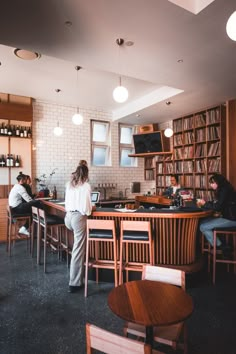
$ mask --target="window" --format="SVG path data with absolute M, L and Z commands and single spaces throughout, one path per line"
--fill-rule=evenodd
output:
M 136 127 L 128 125 L 121 124 L 119 125 L 120 141 L 120 166 L 127 167 L 132 167 L 137 166 L 137 158 L 127 156 L 130 154 L 134 154 L 133 135 L 136 131 Z
M 92 155 L 91 153 L 92 159 L 92 165 L 97 166 L 109 166 L 110 164 L 110 126 L 109 122 L 91 120 L 91 143 Z

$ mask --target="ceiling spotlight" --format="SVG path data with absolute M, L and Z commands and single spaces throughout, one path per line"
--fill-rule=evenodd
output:
M 40 54 L 36 52 L 32 52 L 27 50 L 16 48 L 14 51 L 15 56 L 16 56 L 21 59 L 26 60 L 33 60 L 38 59 L 42 56 Z
M 236 10 L 229 18 L 226 25 L 226 30 L 227 34 L 231 40 L 236 41 Z
M 170 101 L 166 101 L 166 105 L 171 105 L 172 102 Z
M 64 23 L 66 27 L 71 27 L 72 26 L 72 22 L 70 21 L 65 21 Z
M 183 63 L 183 59 L 180 59 L 176 61 L 179 63 Z

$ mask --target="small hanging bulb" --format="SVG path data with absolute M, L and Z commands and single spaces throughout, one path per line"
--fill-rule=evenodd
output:
M 125 87 L 121 85 L 121 76 L 119 79 L 119 86 L 116 87 L 113 91 L 113 97 L 116 102 L 121 103 L 125 102 L 128 98 L 129 94 L 127 88 L 125 88 Z
M 62 129 L 59 125 L 59 122 L 57 122 L 57 128 L 56 126 L 53 130 L 54 135 L 57 136 L 61 136 L 63 134 L 63 130 Z
M 173 136 L 173 130 L 170 128 L 166 128 L 164 132 L 164 135 L 169 138 Z

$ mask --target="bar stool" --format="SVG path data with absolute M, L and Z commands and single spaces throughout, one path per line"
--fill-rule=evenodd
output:
M 236 273 L 236 237 L 235 239 L 236 233 L 236 227 L 231 227 L 225 228 L 221 227 L 223 228 L 214 228 L 213 241 L 213 284 L 215 284 L 216 272 L 216 263 L 222 263 L 227 264 L 227 271 L 229 271 L 229 265 L 232 264 L 234 265 L 234 273 Z M 232 246 L 233 244 L 233 260 L 228 257 L 227 258 L 223 257 L 222 259 L 222 251 L 218 251 L 216 242 L 218 235 L 224 236 L 225 237 L 226 245 L 229 245 L 230 242 Z M 218 258 L 219 252 L 221 256 L 221 258 Z M 209 257 L 211 257 L 211 253 L 209 253 Z M 231 238 L 234 238 L 230 241 L 230 240 Z
M 123 277 L 122 270 L 126 270 L 126 281 L 128 281 L 128 271 L 135 271 L 142 272 L 143 266 L 146 263 L 152 265 L 154 264 L 154 256 L 153 243 L 151 229 L 151 225 L 149 221 L 130 221 L 122 220 L 120 230 L 120 255 L 119 278 L 119 284 L 123 284 Z M 123 250 L 125 254 L 125 257 L 123 257 Z M 148 259 L 147 263 L 145 261 Z M 137 258 L 139 259 L 137 262 Z
M 37 207 L 32 206 L 32 217 L 31 234 L 31 254 L 33 258 L 34 248 L 34 242 L 35 238 L 37 241 L 40 230 L 39 216 L 38 209 Z M 36 238 L 35 235 L 35 228 L 36 230 Z
M 23 215 L 17 214 L 13 215 L 12 209 L 8 204 L 7 209 L 7 236 L 6 249 L 10 256 L 11 256 L 11 246 L 15 241 L 16 240 L 27 240 L 27 250 L 28 248 L 28 240 L 30 240 L 31 236 L 31 231 L 29 226 L 29 236 L 27 235 L 23 235 L 19 236 L 19 231 L 20 227 L 26 223 L 27 221 L 30 226 L 31 220 L 31 214 L 25 214 Z
M 37 247 L 38 245 L 37 254 L 37 261 L 38 265 L 40 262 L 40 258 L 41 240 L 44 244 L 44 272 L 46 272 L 46 260 L 47 246 L 49 246 L 52 250 L 57 252 L 58 254 L 58 260 L 60 257 L 60 253 L 61 249 L 60 244 L 62 227 L 63 228 L 65 227 L 64 220 L 61 218 L 55 215 L 46 215 L 45 211 L 41 209 L 38 209 L 39 219 L 39 223 L 40 227 L 39 229 Z M 53 233 L 53 228 L 57 228 L 57 233 Z M 42 239 L 41 235 L 43 229 L 43 237 Z
M 201 251 L 202 255 L 207 254 L 208 266 L 208 274 L 210 271 L 210 257 L 209 255 L 211 251 L 211 246 L 210 244 L 206 239 L 203 233 L 201 233 Z
M 86 250 L 85 273 L 85 289 L 84 296 L 87 297 L 88 277 L 88 268 L 96 268 L 96 281 L 98 284 L 98 269 L 114 269 L 114 278 L 115 286 L 119 285 L 118 284 L 118 280 L 117 245 L 117 240 L 114 220 L 107 220 L 87 219 L 87 235 Z

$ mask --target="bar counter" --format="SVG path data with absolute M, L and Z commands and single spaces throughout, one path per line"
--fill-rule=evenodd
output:
M 182 208 L 174 209 L 164 208 L 158 209 L 154 208 L 148 209 L 139 209 L 135 211 L 111 209 L 112 208 L 98 208 L 92 213 L 91 217 L 98 219 L 109 220 L 114 219 L 119 232 L 120 220 L 146 220 L 151 222 L 154 242 L 154 261 L 156 265 L 163 265 L 179 268 L 189 272 L 197 271 L 199 268 L 199 260 L 197 257 L 197 232 L 200 219 L 211 215 L 213 211 L 206 211 L 199 208 Z M 130 252 L 133 261 L 141 260 L 148 263 L 148 255 L 147 250 L 144 245 L 140 245 L 134 244 Z M 43 201 L 47 211 L 64 217 L 65 213 L 64 205 L 53 201 Z M 110 251 L 103 249 L 104 254 Z

